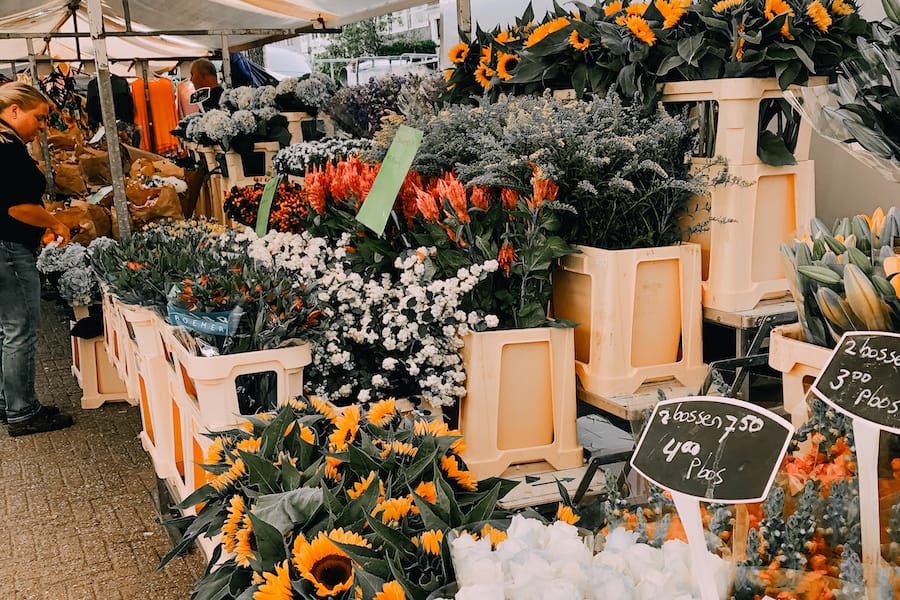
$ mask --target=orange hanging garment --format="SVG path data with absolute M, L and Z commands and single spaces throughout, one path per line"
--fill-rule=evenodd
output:
M 174 88 L 171 80 L 164 78 L 149 82 L 150 113 L 153 121 L 154 146 L 153 151 L 158 154 L 163 154 L 177 150 L 179 146 L 178 139 L 169 132 L 178 125 Z M 135 122 L 141 129 L 141 148 L 145 150 L 151 150 L 148 116 L 144 96 L 143 79 L 137 79 L 132 84 L 132 93 L 135 105 Z

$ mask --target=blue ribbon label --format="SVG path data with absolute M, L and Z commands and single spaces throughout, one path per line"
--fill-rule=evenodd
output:
M 221 336 L 227 336 L 233 333 L 229 320 L 232 311 L 208 313 L 190 311 L 179 308 L 171 304 L 167 305 L 169 321 L 174 326 L 180 326 L 196 332 Z

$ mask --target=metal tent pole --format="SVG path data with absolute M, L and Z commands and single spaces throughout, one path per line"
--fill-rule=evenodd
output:
M 51 154 L 46 129 L 42 127 L 40 135 L 42 151 L 45 167 L 46 188 L 51 200 L 55 200 L 55 185 Z M 32 81 L 35 87 L 39 87 L 39 79 L 36 60 L 33 45 L 33 40 L 27 37 L 26 42 L 29 58 Z
M 120 239 L 127 239 L 131 236 L 127 197 L 125 193 L 124 176 L 114 106 L 107 51 L 103 29 L 103 17 L 101 0 L 88 0 L 88 13 L 91 38 L 93 45 L 102 115 L 107 145 L 116 214 Z
M 144 103 L 148 121 L 148 145 L 150 152 L 157 153 L 154 131 L 154 125 L 152 111 L 152 107 L 149 88 L 149 76 L 150 72 L 149 65 L 149 61 L 145 60 L 138 61 L 140 79 L 143 81 L 143 97 L 141 101 Z

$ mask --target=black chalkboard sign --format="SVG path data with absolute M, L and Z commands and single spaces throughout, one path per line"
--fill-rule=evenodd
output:
M 668 400 L 658 403 L 641 437 L 631 461 L 632 466 L 646 478 L 663 488 L 702 500 L 738 503 L 758 501 L 765 498 L 793 434 L 793 427 L 785 420 L 767 410 L 745 402 L 728 398 L 699 396 Z
M 841 412 L 864 420 L 896 433 L 900 433 L 900 334 L 881 332 L 848 332 L 843 335 L 825 366 L 811 388 L 815 394 Z

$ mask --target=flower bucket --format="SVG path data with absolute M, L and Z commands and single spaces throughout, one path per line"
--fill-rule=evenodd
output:
M 761 162 L 757 155 L 759 128 L 760 101 L 764 99 L 783 99 L 783 93 L 776 78 L 730 78 L 666 83 L 663 88 L 663 103 L 688 102 L 711 102 L 716 104 L 710 112 L 715 115 L 715 135 L 714 150 L 709 156 L 723 156 L 731 166 L 757 164 Z M 794 155 L 797 161 L 806 161 L 809 156 L 811 128 L 808 122 L 801 120 Z M 810 86 L 827 84 L 827 77 L 813 77 L 808 81 Z
M 316 116 L 305 112 L 295 111 L 297 112 L 283 112 L 282 115 L 288 120 L 288 130 L 291 135 L 291 144 L 295 144 L 302 143 L 304 140 L 302 129 L 302 123 L 309 121 L 316 122 Z
M 562 257 L 559 269 L 553 275 L 553 315 L 579 324 L 574 331 L 576 375 L 586 391 L 603 396 L 630 395 L 646 382 L 675 378 L 684 386 L 700 386 L 707 372 L 702 359 L 702 309 L 700 299 L 700 247 L 696 243 L 669 247 L 614 251 L 578 246 L 582 253 Z
M 769 343 L 769 365 L 782 373 L 783 403 L 786 412 L 790 413 L 792 424 L 798 428 L 807 421 L 809 415 L 806 395 L 813 382 L 827 362 L 832 353 L 831 349 L 806 342 L 801 325 L 796 323 L 777 327 L 771 331 Z
M 89 339 L 85 339 L 71 336 L 72 366 L 72 372 L 83 392 L 81 402 L 82 409 L 92 409 L 97 408 L 108 402 L 116 402 L 127 401 L 128 397 L 125 386 L 108 357 L 104 338 L 100 336 Z M 74 322 L 70 322 L 70 328 L 74 326 Z
M 133 405 L 138 405 L 140 397 L 140 388 L 136 360 L 136 354 L 139 350 L 134 338 L 130 331 L 130 325 L 126 319 L 125 314 L 131 315 L 135 319 L 148 319 L 146 315 L 151 314 L 149 310 L 140 306 L 126 304 L 114 297 L 113 302 L 116 314 L 115 321 L 115 329 L 113 333 L 115 351 L 118 359 L 116 366 L 119 375 L 124 382 L 129 401 Z
M 576 420 L 574 329 L 548 327 L 513 330 L 474 332 L 465 336 L 461 352 L 467 377 L 467 395 L 459 405 L 459 426 L 468 448 L 462 456 L 475 477 L 481 479 L 500 475 L 510 466 L 544 461 L 557 470 L 579 467 L 583 464 L 583 450 L 577 443 Z
M 712 220 L 707 231 L 692 235 L 688 241 L 700 244 L 703 270 L 703 306 L 727 312 L 751 310 L 763 299 L 785 296 L 789 289 L 779 253 L 779 246 L 809 232 L 809 223 L 815 215 L 815 178 L 813 161 L 804 161 L 791 166 L 777 167 L 761 164 L 728 167 L 730 173 L 751 185 L 747 186 L 732 184 L 712 188 L 710 198 L 692 198 L 690 211 L 683 219 L 682 226 L 687 227 Z
M 310 348 L 308 344 L 275 349 L 220 356 L 206 357 L 196 356 L 185 347 L 176 335 L 176 328 L 162 324 L 160 331 L 164 348 L 168 355 L 168 372 L 175 401 L 183 414 L 189 406 L 197 411 L 198 426 L 211 430 L 222 430 L 238 425 L 243 421 L 236 388 L 238 378 L 245 375 L 273 372 L 276 379 L 276 396 L 279 405 L 301 394 L 303 382 L 303 367 L 311 362 Z

